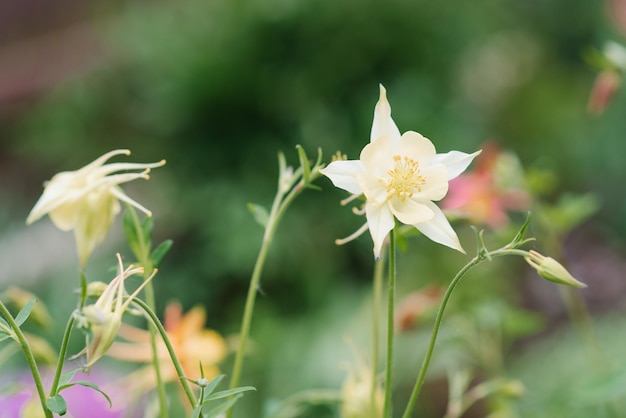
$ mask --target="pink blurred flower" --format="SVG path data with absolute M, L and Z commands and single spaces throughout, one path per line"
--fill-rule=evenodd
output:
M 529 206 L 530 196 L 522 187 L 523 175 L 515 157 L 509 154 L 501 152 L 495 143 L 487 143 L 482 146 L 483 152 L 477 159 L 475 169 L 470 172 L 464 173 L 450 181 L 448 194 L 442 202 L 443 209 L 464 217 L 477 224 L 486 225 L 493 229 L 499 229 L 507 225 L 509 221 L 507 210 L 520 211 L 524 210 Z
M 118 401 L 122 398 L 113 387 L 102 388 L 112 400 L 113 405 L 110 407 L 108 402 L 102 394 L 91 388 L 79 385 L 75 385 L 64 390 L 60 393 L 67 403 L 67 414 L 63 417 L 76 418 L 88 417 L 93 418 L 120 418 L 124 416 L 125 406 Z M 0 381 L 0 418 L 27 418 L 44 416 L 37 396 L 32 378 L 25 373 L 18 375 L 3 375 Z M 72 381 L 85 380 L 98 384 L 107 381 L 103 376 L 85 375 L 79 371 Z

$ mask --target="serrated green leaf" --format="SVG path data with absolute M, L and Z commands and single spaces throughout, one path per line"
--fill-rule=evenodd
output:
M 37 300 L 36 299 L 32 299 L 21 309 L 15 318 L 15 320 L 18 326 L 21 326 L 28 318 Z
M 203 403 L 206 403 L 215 400 L 220 399 L 248 391 L 256 391 L 256 388 L 251 386 L 246 386 L 244 387 L 240 387 L 221 391 L 209 396 L 205 396 Z
M 237 401 L 237 400 L 244 395 L 240 394 L 236 396 L 209 409 L 205 413 L 205 418 L 215 418 L 229 410 Z
M 61 386 L 59 386 L 58 392 L 60 392 L 65 389 L 73 386 L 78 385 L 91 388 L 103 395 L 107 401 L 109 405 L 109 408 L 112 407 L 112 402 L 109 396 L 101 389 L 95 384 L 91 382 L 82 380 L 80 381 L 76 381 L 67 383 Z
M 247 207 L 257 223 L 265 229 L 269 220 L 269 214 L 267 210 L 262 206 L 252 203 L 248 203 Z
M 173 244 L 173 240 L 165 240 L 155 248 L 150 257 L 151 257 L 152 266 L 155 268 L 158 268 L 166 254 L 168 253 L 171 248 Z
M 57 394 L 47 399 L 46 400 L 46 405 L 49 410 L 54 413 L 63 416 L 67 411 L 67 405 L 65 399 L 61 395 Z

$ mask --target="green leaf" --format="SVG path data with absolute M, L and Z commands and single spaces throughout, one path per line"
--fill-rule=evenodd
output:
M 143 241 L 144 248 L 150 249 L 152 245 L 151 239 L 154 226 L 154 219 L 150 216 L 146 216 L 142 222 L 141 226 L 143 234 L 143 238 L 144 242 Z
M 205 413 L 205 418 L 215 418 L 229 410 L 237 401 L 241 397 L 244 395 L 240 394 L 236 396 L 209 409 Z
M 158 268 L 166 254 L 168 253 L 171 248 L 173 244 L 173 240 L 165 240 L 155 248 L 151 255 L 151 260 L 153 268 Z
M 530 224 L 531 220 L 531 213 L 529 212 L 526 219 L 524 223 L 517 233 L 513 239 L 508 245 L 508 247 L 517 248 L 521 246 L 527 242 L 533 240 L 532 238 L 528 239 L 524 239 L 524 236 Z
M 110 397 L 101 389 L 95 384 L 91 382 L 82 380 L 80 381 L 70 382 L 63 385 L 59 387 L 58 392 L 60 392 L 65 389 L 73 386 L 78 385 L 91 388 L 103 395 L 107 401 L 109 405 L 109 408 L 112 407 L 112 403 Z
M 0 342 L 2 342 L 10 338 L 14 338 L 12 334 L 7 334 L 6 331 L 2 330 L 0 330 Z
M 22 308 L 15 318 L 15 320 L 18 326 L 21 326 L 28 318 L 37 300 L 36 299 L 32 299 Z
M 217 376 L 209 382 L 209 383 L 204 389 L 204 394 L 205 398 L 210 395 L 225 376 L 226 375 L 222 374 Z
M 262 206 L 252 203 L 248 203 L 247 207 L 257 223 L 265 229 L 269 220 L 269 214 L 267 210 Z
M 201 406 L 196 406 L 193 410 L 191 416 L 191 418 L 199 418 L 202 410 L 202 406 L 200 405 Z
M 486 260 L 491 260 L 491 256 L 484 243 L 484 237 L 483 239 L 484 230 L 479 230 L 473 226 L 472 227 L 476 235 L 477 245 L 477 258 L 483 260 L 488 259 Z
M 206 403 L 215 400 L 220 399 L 248 391 L 256 391 L 256 388 L 251 386 L 246 386 L 244 387 L 240 387 L 221 391 L 209 396 L 205 396 L 203 403 Z
M 62 374 L 60 377 L 58 385 L 61 387 L 68 384 L 77 372 L 77 371 L 81 369 L 74 369 Z M 59 389 L 57 392 L 60 391 Z
M 125 213 L 123 219 L 123 227 L 129 247 L 133 253 L 138 259 L 140 252 L 141 246 L 138 235 L 137 231 L 137 227 L 135 223 L 135 219 L 136 213 L 133 208 L 128 208 Z
M 66 402 L 62 396 L 57 394 L 47 399 L 46 400 L 46 405 L 49 410 L 54 413 L 63 416 L 67 411 L 67 406 Z
M 301 167 L 302 167 L 303 171 L 303 176 L 304 184 L 308 184 L 310 182 L 311 168 L 310 163 L 306 154 L 302 146 L 298 145 L 296 145 L 296 149 L 297 149 Z

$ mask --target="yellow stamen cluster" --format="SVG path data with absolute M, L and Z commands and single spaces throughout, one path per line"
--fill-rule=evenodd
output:
M 388 196 L 390 200 L 394 195 L 400 197 L 403 201 L 407 198 L 411 198 L 416 190 L 421 193 L 422 186 L 426 184 L 426 178 L 421 175 L 418 162 L 406 156 L 394 155 L 395 165 L 393 169 L 388 171 L 389 179 L 385 181 L 385 185 Z

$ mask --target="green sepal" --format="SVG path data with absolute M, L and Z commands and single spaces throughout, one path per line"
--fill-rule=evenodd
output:
M 169 239 L 164 241 L 155 248 L 152 252 L 150 257 L 153 268 L 158 268 L 166 254 L 167 254 L 173 245 L 173 240 Z
M 259 225 L 265 229 L 269 220 L 269 214 L 266 208 L 260 205 L 252 203 L 248 203 L 247 207 L 249 211 L 253 216 L 255 220 Z
M 37 300 L 36 299 L 32 299 L 22 308 L 16 316 L 15 318 L 15 322 L 16 322 L 18 326 L 21 326 L 28 318 Z
M 61 395 L 57 394 L 53 396 L 46 399 L 46 407 L 52 412 L 61 416 L 66 414 L 67 410 L 67 404 L 64 398 Z

